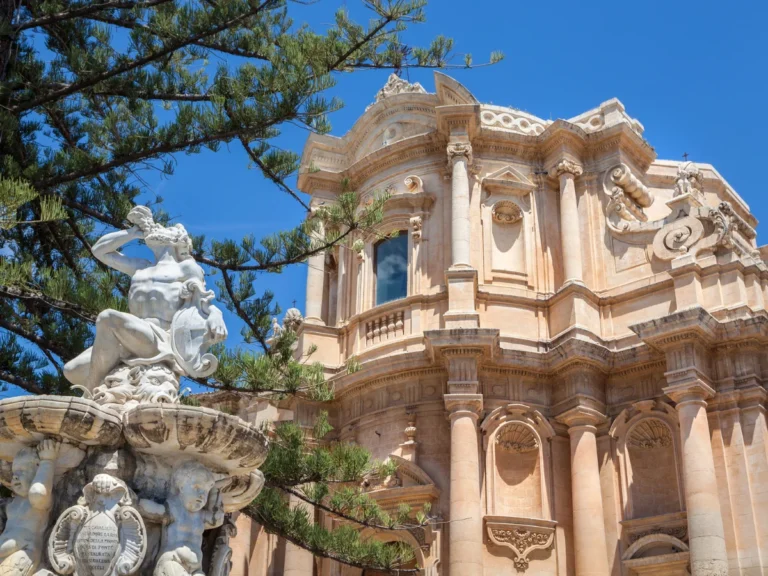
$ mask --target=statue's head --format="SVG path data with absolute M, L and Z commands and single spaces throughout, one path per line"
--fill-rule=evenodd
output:
M 18 452 L 13 460 L 12 469 L 11 489 L 17 495 L 21 497 L 26 498 L 29 492 L 39 465 L 39 458 L 36 449 L 31 447 L 25 447 Z
M 179 261 L 192 257 L 192 242 L 190 237 L 183 225 L 177 224 L 167 227 L 155 224 L 144 235 L 144 241 L 150 249 L 161 249 L 169 246 L 173 248 L 176 254 L 176 260 Z
M 206 505 L 210 491 L 214 486 L 215 480 L 213 474 L 204 466 L 199 462 L 190 460 L 183 463 L 174 471 L 172 478 L 172 489 L 177 493 L 184 508 L 191 512 L 195 512 L 199 511 Z

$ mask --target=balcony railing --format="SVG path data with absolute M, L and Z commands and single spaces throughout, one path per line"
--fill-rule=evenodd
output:
M 397 310 L 366 321 L 365 326 L 365 346 L 367 347 L 403 336 L 405 332 L 404 314 L 404 310 Z

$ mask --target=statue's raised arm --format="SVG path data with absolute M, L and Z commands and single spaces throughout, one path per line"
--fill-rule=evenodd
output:
M 204 271 L 193 258 L 191 238 L 181 224 L 167 227 L 155 223 L 150 210 L 140 205 L 127 215 L 134 228 L 105 235 L 93 247 L 94 255 L 104 263 L 131 276 L 128 304 L 129 312 L 105 310 L 97 317 L 94 345 L 64 366 L 65 375 L 72 383 L 103 403 L 125 404 L 134 401 L 175 401 L 178 394 L 178 380 L 180 376 L 205 377 L 213 373 L 218 365 L 217 359 L 206 351 L 210 346 L 225 339 L 227 332 L 221 311 L 212 304 L 214 293 L 206 288 Z M 133 239 L 142 239 L 153 254 L 154 261 L 130 257 L 117 251 Z
M 144 206 L 137 206 L 130 211 L 127 218 L 134 226 L 127 230 L 121 230 L 104 235 L 93 245 L 92 250 L 95 257 L 102 262 L 111 267 L 132 276 L 139 270 L 152 266 L 152 262 L 142 258 L 136 258 L 127 256 L 118 251 L 124 245 L 134 240 L 142 239 L 154 223 L 150 210 Z

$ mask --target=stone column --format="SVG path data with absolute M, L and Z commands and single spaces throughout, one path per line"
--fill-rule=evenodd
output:
M 580 229 L 575 184 L 575 178 L 581 175 L 583 171 L 581 166 L 567 159 L 563 159 L 555 165 L 549 174 L 559 179 L 560 193 L 560 217 L 561 247 L 563 263 L 564 283 L 571 281 L 582 281 L 583 276 Z
M 483 515 L 481 506 L 479 442 L 477 424 L 483 405 L 483 397 L 479 393 L 478 366 L 482 353 L 482 349 L 469 347 L 445 348 L 442 353 L 448 367 L 448 394 L 444 395 L 445 406 L 449 414 L 451 431 L 450 479 L 449 576 L 484 576 L 483 562 Z
M 483 576 L 483 522 L 481 506 L 479 474 L 480 468 L 477 423 L 482 406 L 482 394 L 445 394 L 444 399 L 450 417 L 451 429 L 450 482 L 449 568 L 448 576 Z
M 284 566 L 283 576 L 313 576 L 314 560 L 312 553 L 290 542 L 286 542 Z M 309 517 L 309 522 L 314 522 L 314 511 L 311 505 L 291 495 L 289 500 L 291 507 L 300 507 L 306 510 Z
M 451 238 L 452 259 L 451 264 L 452 268 L 470 267 L 470 196 L 468 167 L 472 159 L 472 148 L 469 142 L 456 142 L 448 145 L 447 152 L 452 175 L 451 186 L 452 219 Z
M 586 407 L 578 406 L 560 415 L 555 419 L 569 427 L 571 450 L 571 478 L 575 572 L 575 576 L 609 576 L 611 572 L 608 565 L 608 560 L 596 436 L 596 426 L 606 421 L 605 417 L 596 410 Z
M 324 293 L 325 273 L 325 252 L 319 252 L 309 257 L 307 261 L 308 270 L 307 275 L 305 317 L 305 322 L 316 324 L 323 324 L 322 315 L 322 306 Z M 323 227 L 321 223 L 316 233 L 316 237 L 321 238 L 324 236 Z
M 720 506 L 705 400 L 716 392 L 703 381 L 683 383 L 665 388 L 664 392 L 675 402 L 679 418 L 682 444 L 682 454 L 692 576 L 728 576 L 728 566 L 723 523 Z

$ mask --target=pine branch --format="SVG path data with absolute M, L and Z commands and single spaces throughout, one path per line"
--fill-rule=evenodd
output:
M 391 526 L 365 521 L 333 508 L 321 502 L 317 502 L 309 498 L 301 491 L 291 487 L 282 485 L 275 485 L 267 483 L 267 486 L 278 489 L 299 499 L 334 516 L 365 528 L 370 528 L 381 531 L 397 531 L 408 530 L 416 528 L 423 528 L 425 524 L 414 524 L 410 525 L 402 524 L 398 524 Z M 316 481 L 322 481 L 322 479 L 306 479 L 299 484 L 304 484 Z
M 37 18 L 24 22 L 15 28 L 16 33 L 28 29 L 40 27 L 52 24 L 58 24 L 76 18 L 86 17 L 103 10 L 130 9 L 142 9 L 160 5 L 174 0 L 145 0 L 141 1 L 131 0 L 118 0 L 95 4 L 85 5 L 81 7 Z
M 16 386 L 25 390 L 30 393 L 39 395 L 47 393 L 42 389 L 34 383 L 20 377 L 0 368 L 0 380 Z
M 91 323 L 95 323 L 97 315 L 76 304 L 50 297 L 39 291 L 28 289 L 23 289 L 16 286 L 6 286 L 0 285 L 0 296 L 16 300 L 40 302 L 51 308 L 53 308 Z
M 37 345 L 43 352 L 50 351 L 63 359 L 67 359 L 67 352 L 61 347 L 55 343 L 47 339 L 41 337 L 17 324 L 9 322 L 7 317 L 0 315 L 0 327 L 21 337 Z
M 262 516 L 257 508 L 253 506 L 248 506 L 242 510 L 243 513 L 264 527 L 268 531 L 310 552 L 316 557 L 320 557 L 330 559 L 346 565 L 364 570 L 370 569 L 371 566 L 362 562 L 357 562 L 339 554 L 333 553 L 315 546 L 310 546 L 270 523 L 268 518 Z M 399 569 L 394 569 L 388 570 L 384 568 L 376 568 L 377 571 L 384 572 L 388 572 L 395 575 L 417 575 L 423 572 L 417 568 Z
M 27 102 L 10 107 L 13 112 L 20 113 L 86 90 L 104 81 L 142 67 L 171 54 L 186 46 L 193 44 L 197 41 L 217 34 L 234 27 L 239 23 L 256 15 L 270 4 L 276 4 L 275 0 L 266 0 L 262 3 L 242 14 L 192 36 L 171 43 L 158 51 L 103 72 L 72 83 L 66 87 L 49 93 Z M 187 146 L 194 146 L 194 143 Z

